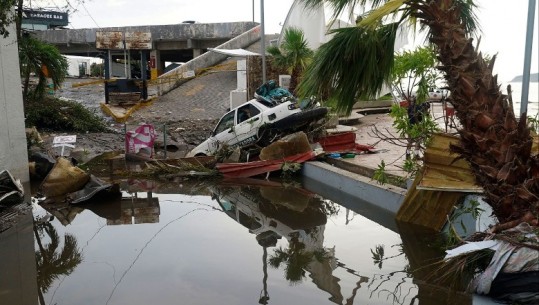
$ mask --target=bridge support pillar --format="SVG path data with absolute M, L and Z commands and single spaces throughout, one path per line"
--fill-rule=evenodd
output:
M 203 50 L 201 49 L 193 49 L 193 58 L 195 58 L 203 54 Z
M 161 60 L 161 54 L 160 50 L 155 49 L 150 51 L 150 67 L 151 79 L 155 79 L 160 75 L 162 74 L 165 68 L 165 64 L 166 63 Z

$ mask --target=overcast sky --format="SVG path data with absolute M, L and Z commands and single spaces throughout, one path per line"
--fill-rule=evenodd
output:
M 247 21 L 253 21 L 253 1 L 255 6 L 254 11 L 254 20 L 260 23 L 260 0 L 236 0 L 232 1 L 214 0 L 163 0 L 153 1 L 131 0 L 87 0 L 82 4 L 71 0 L 77 11 L 70 15 L 70 28 L 79 28 L 140 25 L 171 24 L 180 23 L 186 20 L 194 20 L 201 23 Z M 480 50 L 491 55 L 498 53 L 495 69 L 500 81 L 510 81 L 514 76 L 522 74 L 525 42 L 528 0 L 478 0 L 479 10 L 478 15 L 482 30 Z M 293 0 L 266 0 L 264 5 L 266 33 L 279 33 Z M 532 73 L 539 71 L 538 52 L 538 18 L 536 9 L 535 16 L 535 27 L 533 49 Z M 66 3 L 61 0 L 46 0 L 48 6 L 61 7 Z

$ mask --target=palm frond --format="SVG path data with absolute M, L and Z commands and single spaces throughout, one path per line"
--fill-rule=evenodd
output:
M 378 94 L 385 82 L 389 80 L 393 65 L 394 55 L 394 46 L 398 24 L 392 23 L 375 29 L 360 27 L 345 28 L 337 30 L 333 39 L 320 47 L 314 58 L 312 63 L 305 72 L 304 77 L 299 87 L 299 96 L 309 96 L 314 95 L 328 99 L 337 100 L 337 111 L 347 113 L 351 111 L 353 105 L 359 97 L 371 98 Z
M 364 7 L 368 6 L 369 7 L 376 8 L 381 6 L 389 0 L 301 0 L 305 5 L 308 8 L 314 9 L 327 3 L 333 11 L 332 19 L 334 20 L 343 13 L 350 9 L 361 6 Z
M 359 26 L 375 27 L 379 25 L 385 17 L 398 12 L 400 8 L 404 5 L 407 0 L 390 0 L 380 7 L 374 10 L 370 11 L 366 17 L 362 19 L 358 25 Z
M 59 87 L 64 80 L 67 73 L 68 65 L 67 60 L 59 51 L 55 46 L 46 43 L 29 36 L 20 40 L 19 47 L 20 68 L 22 75 L 27 77 L 31 73 L 35 73 L 39 77 L 39 82 L 34 93 L 38 97 L 42 96 L 45 90 L 46 82 L 46 77 L 43 71 L 43 67 L 46 67 L 50 77 L 55 87 Z
M 474 34 L 480 30 L 480 28 L 477 16 L 475 12 L 477 7 L 473 0 L 455 0 L 455 4 L 460 10 L 460 20 L 464 27 L 466 32 L 470 34 Z

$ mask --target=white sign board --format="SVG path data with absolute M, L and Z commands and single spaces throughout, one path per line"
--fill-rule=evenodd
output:
M 195 71 L 191 70 L 187 70 L 189 71 L 183 72 L 182 77 L 185 78 L 190 78 L 195 77 Z
M 60 136 L 54 137 L 53 142 L 53 144 L 65 144 L 76 143 L 76 135 L 70 135 L 66 136 Z

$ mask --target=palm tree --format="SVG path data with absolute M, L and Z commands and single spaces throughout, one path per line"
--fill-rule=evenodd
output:
M 532 140 L 525 114 L 517 120 L 505 96 L 500 92 L 496 76 L 491 75 L 495 57 L 487 64 L 482 55 L 474 46 L 470 35 L 476 31 L 475 2 L 470 0 L 302 0 L 309 6 L 316 6 L 328 3 L 334 8 L 337 16 L 347 8 L 349 4 L 372 4 L 373 9 L 355 27 L 338 30 L 332 40 L 320 48 L 300 85 L 300 95 L 327 92 L 338 101 L 340 107 L 350 110 L 357 97 L 374 95 L 388 79 L 393 65 L 394 42 L 398 26 L 414 25 L 419 21 L 420 28 L 427 31 L 429 41 L 434 45 L 447 84 L 451 93 L 450 100 L 463 127 L 459 130 L 461 146 L 452 148 L 469 162 L 478 184 L 484 188 L 486 200 L 501 223 L 506 223 L 510 226 L 523 220 L 537 226 L 539 221 L 539 157 L 531 154 Z M 396 21 L 383 24 L 382 19 L 394 15 Z
M 47 77 L 50 77 L 55 88 L 60 86 L 67 74 L 68 64 L 66 59 L 55 46 L 40 41 L 30 36 L 23 36 L 19 42 L 19 53 L 21 74 L 24 80 L 23 91 L 23 96 L 25 100 L 29 97 L 40 99 L 44 95 L 47 84 Z M 38 78 L 38 83 L 30 97 L 29 93 L 29 79 L 33 72 Z
M 274 61 L 277 66 L 287 71 L 291 76 L 290 85 L 289 90 L 294 93 L 302 73 L 309 64 L 312 59 L 313 51 L 309 48 L 306 40 L 303 31 L 299 29 L 291 27 L 286 29 L 284 35 L 283 40 L 280 46 L 271 46 L 267 48 L 267 52 L 274 57 Z

